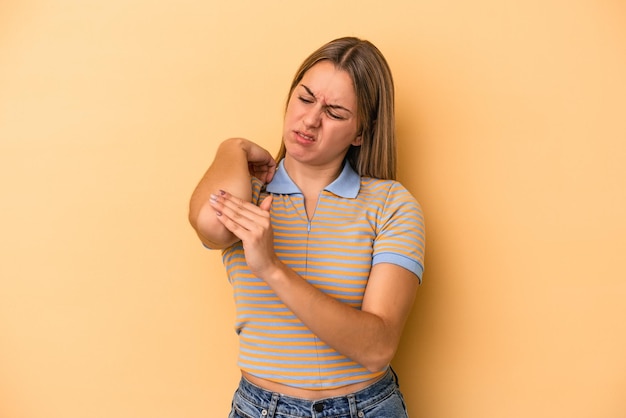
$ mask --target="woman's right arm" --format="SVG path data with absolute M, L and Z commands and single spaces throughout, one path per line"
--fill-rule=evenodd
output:
M 228 190 L 232 195 L 250 203 L 252 196 L 252 192 L 250 176 L 254 175 L 266 184 L 272 180 L 276 167 L 275 161 L 269 152 L 250 141 L 240 138 L 232 138 L 224 141 L 219 146 L 214 160 L 192 194 L 189 209 L 189 221 L 203 243 L 208 247 L 214 249 L 226 248 L 238 240 L 236 236 L 226 229 L 223 224 L 218 221 L 215 210 L 209 205 L 210 194 L 217 194 L 221 190 Z

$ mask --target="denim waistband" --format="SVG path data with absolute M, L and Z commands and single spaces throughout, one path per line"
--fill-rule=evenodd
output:
M 242 377 L 237 393 L 243 398 L 261 408 L 268 410 L 273 417 L 275 413 L 297 417 L 301 416 L 328 417 L 344 414 L 351 414 L 356 417 L 356 411 L 364 409 L 384 400 L 393 394 L 398 389 L 397 378 L 393 369 L 389 368 L 380 379 L 368 386 L 356 392 L 346 395 L 313 401 L 284 395 L 266 390 L 255 385 Z

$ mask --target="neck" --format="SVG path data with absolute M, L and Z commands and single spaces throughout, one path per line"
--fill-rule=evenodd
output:
M 285 169 L 289 176 L 305 195 L 319 194 L 322 190 L 336 179 L 340 174 L 343 168 L 343 162 L 338 165 L 326 166 L 314 166 L 302 164 L 286 156 L 284 163 Z

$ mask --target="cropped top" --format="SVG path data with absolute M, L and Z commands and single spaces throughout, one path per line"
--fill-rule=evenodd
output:
M 253 203 L 259 204 L 270 192 L 274 195 L 270 214 L 273 229 L 275 251 L 279 259 L 318 289 L 356 309 L 360 310 L 371 267 L 378 263 L 393 263 L 409 270 L 421 281 L 423 270 L 425 235 L 422 211 L 417 201 L 399 182 L 358 176 L 347 161 L 338 178 L 324 189 L 320 195 L 314 215 L 310 221 L 306 213 L 303 194 L 289 176 L 281 162 L 273 179 L 265 188 L 258 179 L 252 178 Z M 385 372 L 372 372 L 328 346 L 309 330 L 281 301 L 265 282 L 251 274 L 246 264 L 242 245 L 239 241 L 223 251 L 223 260 L 234 294 L 236 309 L 236 328 L 240 343 L 238 364 L 241 369 L 255 376 L 290 386 L 312 390 L 331 389 L 371 379 Z

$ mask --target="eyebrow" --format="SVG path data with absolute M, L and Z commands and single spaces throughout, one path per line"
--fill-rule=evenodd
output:
M 340 105 L 334 104 L 328 104 L 327 102 L 326 107 L 334 109 L 337 109 L 346 111 L 351 114 L 353 113 L 348 109 Z M 307 92 L 309 94 L 312 96 L 317 98 L 317 97 L 310 88 L 303 84 L 300 84 Z

